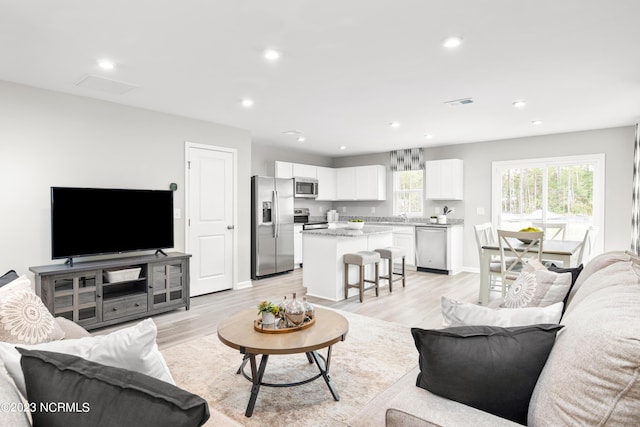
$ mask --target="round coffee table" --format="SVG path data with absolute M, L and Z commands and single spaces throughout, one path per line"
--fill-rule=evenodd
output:
M 228 346 L 238 350 L 244 355 L 242 363 L 236 374 L 242 374 L 252 382 L 251 394 L 245 414 L 248 418 L 252 415 L 258 394 L 261 386 L 280 387 L 289 387 L 305 384 L 321 377 L 324 379 L 333 397 L 337 402 L 340 398 L 333 384 L 329 373 L 332 345 L 345 339 L 348 332 L 348 322 L 345 317 L 334 311 L 316 307 L 315 312 L 316 323 L 308 328 L 294 332 L 273 334 L 259 332 L 254 329 L 254 321 L 257 317 L 255 308 L 240 312 L 222 321 L 218 327 L 218 336 L 221 341 Z M 320 373 L 305 380 L 293 383 L 280 384 L 266 383 L 262 381 L 269 355 L 297 354 L 305 353 L 309 362 L 317 365 Z M 244 373 L 244 367 L 248 361 L 251 367 L 251 378 Z M 326 358 L 317 352 L 323 348 L 327 348 L 327 354 Z M 256 355 L 261 355 L 259 368 L 256 362 Z

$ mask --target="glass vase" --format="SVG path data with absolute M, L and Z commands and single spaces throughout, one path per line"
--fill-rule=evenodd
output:
M 305 308 L 303 304 L 296 299 L 296 293 L 293 293 L 293 297 L 286 308 L 285 316 L 290 327 L 295 327 L 299 326 L 303 324 L 305 319 Z

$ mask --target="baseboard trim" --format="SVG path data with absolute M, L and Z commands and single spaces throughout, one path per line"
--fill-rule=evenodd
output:
M 480 269 L 476 267 L 462 267 L 461 271 L 465 272 L 474 273 L 480 273 Z
M 249 279 L 249 281 L 238 282 L 235 288 L 236 290 L 250 288 L 252 287 L 252 283 Z

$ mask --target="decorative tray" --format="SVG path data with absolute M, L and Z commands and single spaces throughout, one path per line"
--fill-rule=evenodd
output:
M 315 324 L 315 316 L 306 318 L 302 325 L 298 326 L 290 327 L 280 327 L 276 326 L 280 323 L 280 319 L 275 324 L 263 325 L 261 319 L 254 320 L 254 329 L 259 332 L 264 333 L 274 334 L 287 333 L 293 332 L 305 329 Z

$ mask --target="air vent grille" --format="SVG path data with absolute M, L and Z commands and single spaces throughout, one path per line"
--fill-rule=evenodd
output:
M 475 102 L 472 98 L 461 98 L 463 99 L 459 99 L 445 102 L 445 104 L 450 105 L 448 106 L 454 107 L 472 104 Z

